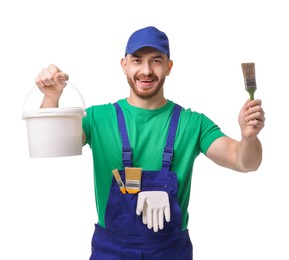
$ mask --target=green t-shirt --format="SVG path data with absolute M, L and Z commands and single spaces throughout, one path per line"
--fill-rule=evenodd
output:
M 122 158 L 122 145 L 117 122 L 116 110 L 112 103 L 90 107 L 86 110 L 87 116 L 83 118 L 83 127 L 86 137 L 86 141 L 90 146 L 92 151 L 94 171 L 94 177 L 95 197 L 99 223 L 103 227 L 105 227 L 105 212 L 111 184 L 113 178 L 112 169 L 123 169 Z M 203 114 L 193 112 L 189 109 L 182 109 L 180 117 L 174 145 L 174 155 L 171 170 L 176 172 L 178 181 L 178 199 L 182 215 L 182 226 L 183 230 L 187 228 L 188 222 L 188 214 L 187 210 L 190 196 L 191 179 L 195 159 L 201 153 L 205 153 L 214 140 L 224 135 L 221 131 L 219 127 Z M 172 101 L 168 101 L 163 107 L 153 110 L 149 110 L 136 107 L 129 104 L 126 99 L 117 101 L 124 113 L 130 144 L 133 151 L 133 167 L 140 167 L 144 170 L 160 170 L 162 166 L 162 155 L 166 141 L 168 129 L 174 104 Z

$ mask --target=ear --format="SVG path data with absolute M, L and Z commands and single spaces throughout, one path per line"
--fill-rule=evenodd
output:
M 126 63 L 126 58 L 122 58 L 120 64 L 121 62 L 121 64 L 124 74 L 127 74 L 126 67 L 127 61 Z
M 167 71 L 166 76 L 170 76 L 169 75 L 173 66 L 173 61 L 171 60 L 169 60 L 167 64 Z

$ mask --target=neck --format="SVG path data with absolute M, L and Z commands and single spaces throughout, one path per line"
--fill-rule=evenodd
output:
M 130 95 L 127 99 L 128 103 L 133 106 L 146 109 L 151 110 L 157 109 L 165 105 L 167 102 L 163 95 L 156 95 L 152 97 L 148 98 L 142 98 L 137 96 L 131 91 Z

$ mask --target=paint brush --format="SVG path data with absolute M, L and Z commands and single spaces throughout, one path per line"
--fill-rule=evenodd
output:
M 241 65 L 242 67 L 246 91 L 248 92 L 250 96 L 250 100 L 253 100 L 254 98 L 254 94 L 257 88 L 256 84 L 255 73 L 255 64 L 253 63 L 242 63 Z
M 126 185 L 126 191 L 131 194 L 139 193 L 141 186 L 142 168 L 130 167 L 125 167 L 125 174 L 126 182 L 125 187 Z
M 125 186 L 123 182 L 119 173 L 118 169 L 114 169 L 112 172 L 116 180 L 118 185 L 121 192 L 121 193 L 126 194 Z

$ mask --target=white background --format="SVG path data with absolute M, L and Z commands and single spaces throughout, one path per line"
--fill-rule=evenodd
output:
M 266 112 L 266 125 L 260 135 L 264 151 L 263 163 L 257 172 L 245 174 L 230 171 L 214 164 L 202 155 L 198 157 L 194 170 L 191 197 L 189 208 L 190 218 L 189 230 L 194 247 L 194 260 L 270 260 L 289 260 L 288 157 L 285 150 L 288 145 L 288 109 L 287 102 L 289 46 L 288 33 L 289 18 L 286 0 L 238 0 L 160 1 L 111 0 L 103 1 L 83 0 L 79 1 L 49 0 L 10 0 L 0 2 L 0 63 L 1 87 L 0 104 L 1 108 L 0 221 L 0 259 L 7 260 L 23 259 L 36 260 L 66 259 L 81 260 L 89 258 L 92 233 L 97 219 L 94 201 L 92 163 L 89 147 L 83 147 L 83 156 L 47 159 L 29 158 L 26 128 L 26 121 L 21 119 L 24 100 L 34 85 L 34 79 L 42 68 L 54 63 L 70 75 L 70 80 L 81 92 L 87 106 L 115 101 L 128 95 L 129 89 L 120 66 L 127 39 L 132 32 L 142 27 L 153 25 L 166 32 L 170 39 L 171 55 L 174 65 L 171 75 L 166 79 L 165 96 L 187 108 L 204 113 L 215 121 L 226 134 L 239 140 L 240 134 L 237 118 L 240 108 L 249 96 L 245 91 L 241 66 L 241 62 L 255 62 L 257 85 L 256 98 L 261 98 Z M 68 89 L 64 96 L 72 96 Z

